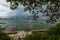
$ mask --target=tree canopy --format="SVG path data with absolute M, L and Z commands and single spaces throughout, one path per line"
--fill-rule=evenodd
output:
M 13 10 L 17 8 L 20 4 L 24 6 L 24 8 L 25 6 L 24 11 L 28 11 L 33 14 L 35 15 L 33 15 L 34 19 L 37 19 L 38 18 L 37 14 L 40 12 L 44 14 L 43 15 L 48 17 L 47 23 L 48 22 L 55 21 L 56 22 L 58 18 L 59 20 L 60 14 L 60 0 L 7 0 L 5 1 L 10 2 L 10 8 Z M 42 6 L 45 5 L 46 5 L 46 9 L 44 10 Z

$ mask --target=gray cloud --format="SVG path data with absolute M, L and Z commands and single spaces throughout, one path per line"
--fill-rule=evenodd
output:
M 31 15 L 31 13 L 29 13 L 29 11 L 24 12 L 24 7 L 21 5 L 17 9 L 14 10 L 13 11 L 9 9 L 10 4 L 6 2 L 6 0 L 0 0 L 0 11 L 1 13 L 0 13 L 0 16 L 2 15 L 2 16 L 4 16 L 4 17 L 13 17 L 13 16 L 28 16 Z M 40 13 L 38 14 L 39 17 L 42 17 L 43 16 L 43 13 Z M 43 7 L 44 10 L 46 9 L 46 5 L 41 6 Z M 3 14 L 5 14 L 3 15 Z

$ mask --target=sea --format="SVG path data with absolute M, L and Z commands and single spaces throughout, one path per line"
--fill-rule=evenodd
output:
M 40 19 L 36 21 L 37 20 L 25 19 L 0 19 L 0 27 L 1 27 L 8 31 L 15 30 L 13 29 L 25 30 L 30 28 L 34 30 L 44 29 L 48 29 L 51 25 L 51 24 L 45 22 L 45 20 L 40 20 Z

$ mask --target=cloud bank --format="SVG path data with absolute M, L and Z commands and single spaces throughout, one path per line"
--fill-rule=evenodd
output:
M 9 3 L 6 3 L 6 0 L 0 0 L 0 17 L 3 17 L 1 18 L 8 16 L 10 14 L 8 13 L 12 11 L 11 9 L 10 11 L 9 5 L 10 7 Z
M 29 11 L 24 12 L 24 8 L 21 4 L 17 9 L 14 10 L 11 10 L 10 7 L 10 3 L 7 3 L 6 0 L 0 0 L 0 18 L 6 18 L 16 16 L 28 16 L 32 14 L 28 12 Z M 42 17 L 42 14 L 44 13 L 39 13 L 38 16 L 41 17 Z M 46 5 L 45 5 L 43 6 L 42 6 L 44 10 L 46 9 Z
M 9 6 L 10 8 L 10 4 L 5 1 L 7 0 L 0 0 L 0 17 L 4 18 L 7 17 L 18 16 L 22 15 L 23 16 L 28 15 L 32 15 L 27 11 L 28 12 L 24 12 L 24 7 L 21 5 L 16 9 L 12 11 L 13 10 L 10 10 Z

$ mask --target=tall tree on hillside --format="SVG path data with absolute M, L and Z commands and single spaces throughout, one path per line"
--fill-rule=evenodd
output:
M 43 13 L 44 16 L 48 16 L 48 18 L 47 22 L 56 21 L 58 21 L 56 20 L 60 18 L 60 0 L 7 0 L 7 2 L 10 2 L 10 8 L 13 10 L 17 8 L 20 4 L 24 6 L 25 7 L 24 11 L 28 11 L 32 13 L 35 20 L 36 19 L 38 18 L 37 14 L 40 12 Z M 46 8 L 44 10 L 43 7 L 45 4 Z

